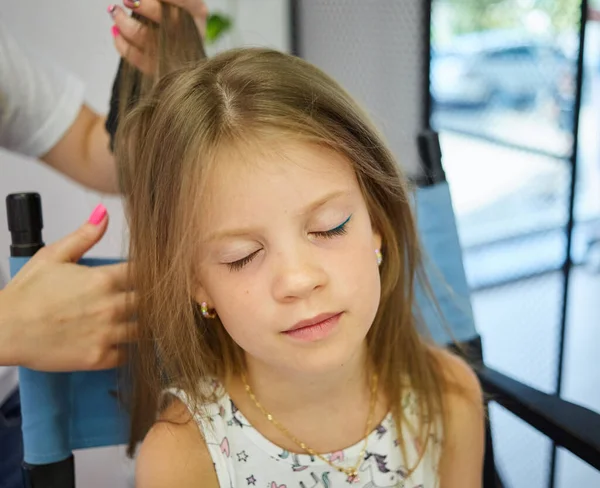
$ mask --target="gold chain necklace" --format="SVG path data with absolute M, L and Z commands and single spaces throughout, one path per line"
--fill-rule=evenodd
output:
M 371 425 L 373 421 L 377 395 L 376 394 L 377 390 L 378 376 L 373 374 L 371 382 L 371 394 L 369 412 L 366 425 L 363 448 L 362 449 L 357 462 L 353 467 L 348 468 L 336 465 L 298 439 L 286 428 L 275 419 L 262 405 L 256 398 L 243 373 L 242 380 L 244 384 L 246 392 L 255 405 L 274 426 L 310 455 L 318 458 L 325 462 L 333 468 L 347 476 L 347 481 L 353 483 L 358 483 L 360 480 L 358 471 L 366 453 L 368 441 L 368 437 L 371 431 Z

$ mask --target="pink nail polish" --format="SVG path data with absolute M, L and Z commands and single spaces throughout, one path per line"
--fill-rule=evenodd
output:
M 112 4 L 108 6 L 107 11 L 109 15 L 113 16 L 115 12 L 116 8 L 116 5 L 114 4 Z
M 140 5 L 140 1 L 142 0 L 124 0 L 123 2 L 126 7 L 132 9 L 138 8 Z
M 120 32 L 119 28 L 115 25 L 113 25 L 111 29 L 111 33 L 114 39 L 115 38 L 120 34 Z
M 94 225 L 97 225 L 101 223 L 104 219 L 107 214 L 107 210 L 105 206 L 102 204 L 98 204 L 91 214 L 88 220 L 88 222 Z

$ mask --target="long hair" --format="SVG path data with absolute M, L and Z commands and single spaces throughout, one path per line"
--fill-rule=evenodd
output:
M 204 43 L 193 18 L 184 9 L 166 4 L 161 2 L 161 23 L 157 24 L 134 12 L 133 16 L 147 29 L 148 35 L 146 43 L 147 54 L 157 61 L 152 73 L 143 73 L 123 59 L 119 68 L 117 92 L 115 94 L 119 102 L 117 110 L 118 118 L 122 120 L 131 109 L 142 98 L 148 94 L 158 79 L 170 72 L 183 66 L 190 65 L 206 58 Z
M 135 385 L 130 449 L 134 448 L 155 421 L 163 389 L 174 385 L 187 391 L 200 405 L 210 400 L 200 388 L 203 378 L 227 379 L 244 371 L 243 352 L 219 324 L 205 322 L 193 298 L 194 272 L 190 261 L 199 238 L 195 224 L 206 175 L 219 160 L 219 152 L 259 140 L 263 134 L 277 134 L 326 146 L 344 155 L 354 169 L 375 228 L 381 233 L 385 258 L 381 271 L 382 290 L 379 310 L 367 336 L 368 352 L 390 403 L 402 452 L 406 454 L 403 431 L 407 423 L 402 402 L 409 389 L 415 392 L 419 420 L 418 435 L 421 446 L 426 446 L 440 413 L 444 422 L 444 394 L 446 383 L 432 348 L 418 334 L 414 292 L 416 275 L 422 271 L 421 254 L 407 181 L 384 141 L 356 103 L 334 80 L 312 65 L 300 59 L 268 49 L 251 48 L 227 51 L 194 67 L 178 70 L 159 80 L 153 92 L 136 107 L 120 127 L 117 139 L 117 154 L 130 229 L 130 258 L 134 263 L 134 284 L 140 295 L 139 312 L 140 338 L 133 361 Z

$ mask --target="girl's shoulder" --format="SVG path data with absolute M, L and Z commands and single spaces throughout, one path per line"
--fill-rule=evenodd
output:
M 183 488 L 190 488 L 198 486 L 198 482 L 202 479 L 202 486 L 208 488 L 218 488 L 219 484 L 208 448 L 195 420 L 188 407 L 178 398 L 173 398 L 170 404 L 163 412 L 146 436 L 140 448 L 136 463 L 136 488 L 163 488 L 175 486 Z
M 444 440 L 440 465 L 440 476 L 444 486 L 480 487 L 483 468 L 483 462 L 485 430 L 485 418 L 483 396 L 479 381 L 473 369 L 462 359 L 446 350 L 434 349 L 433 354 L 437 360 L 445 381 L 444 396 L 444 407 L 445 425 Z
M 443 376 L 445 381 L 447 398 L 461 397 L 481 405 L 482 402 L 482 393 L 479 381 L 475 372 L 467 362 L 455 354 L 443 349 L 437 347 L 433 347 L 429 350 L 438 363 L 439 369 Z

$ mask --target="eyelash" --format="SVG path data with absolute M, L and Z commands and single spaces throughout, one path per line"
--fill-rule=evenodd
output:
M 252 261 L 255 256 L 259 251 L 256 251 L 251 254 L 237 261 L 229 263 L 228 264 L 230 271 L 238 271 L 240 270 Z
M 320 231 L 311 233 L 318 237 L 323 238 L 330 239 L 341 236 L 347 234 L 347 225 L 350 220 L 352 216 L 351 214 L 343 223 L 336 227 L 332 229 L 325 231 Z M 237 261 L 228 264 L 230 271 L 238 271 L 242 269 L 253 260 L 260 250 L 257 250 L 251 254 Z
M 349 216 L 343 223 L 336 227 L 332 229 L 327 231 L 313 232 L 312 234 L 318 237 L 327 238 L 332 238 L 344 235 L 348 232 L 346 227 L 352 216 Z

